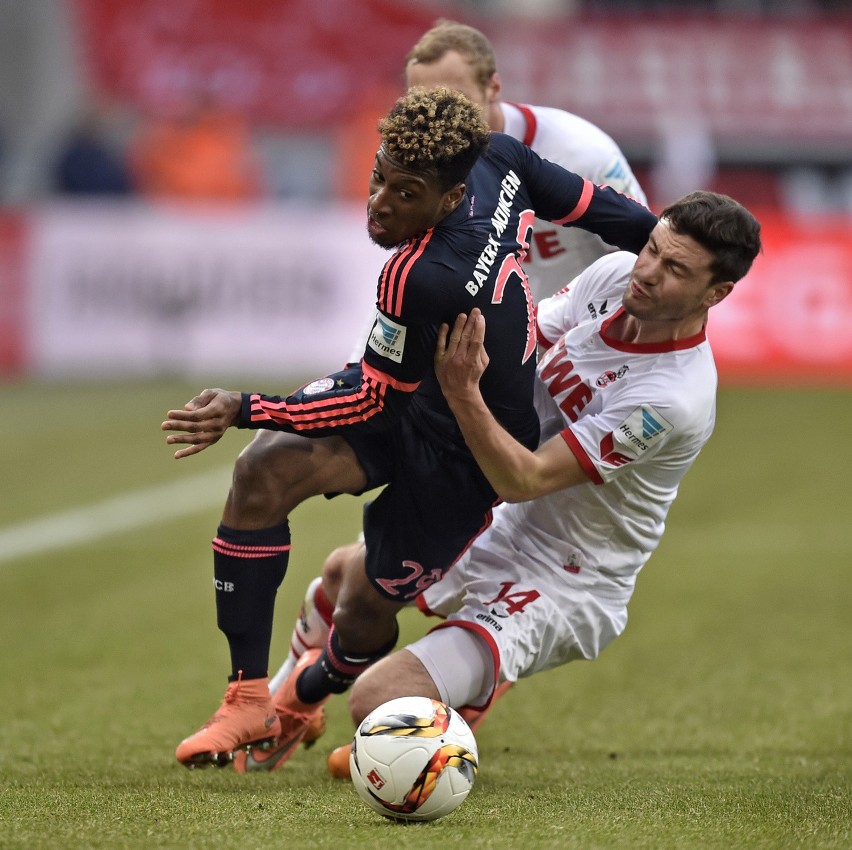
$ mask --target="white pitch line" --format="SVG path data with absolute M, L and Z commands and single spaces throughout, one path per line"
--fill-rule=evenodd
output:
M 65 511 L 0 529 L 0 563 L 57 549 L 85 543 L 161 521 L 176 519 L 211 508 L 217 505 L 223 506 L 230 481 L 231 469 L 223 467 L 209 472 L 184 478 L 174 482 L 121 495 L 81 508 Z

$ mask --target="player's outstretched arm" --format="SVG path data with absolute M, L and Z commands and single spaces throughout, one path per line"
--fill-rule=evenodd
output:
M 229 428 L 238 424 L 243 394 L 216 388 L 204 390 L 185 405 L 183 409 L 170 410 L 165 421 L 161 425 L 161 430 L 180 433 L 170 433 L 166 440 L 167 444 L 174 445 L 182 444 L 188 446 L 175 452 L 174 458 L 178 459 L 198 453 L 217 442 Z

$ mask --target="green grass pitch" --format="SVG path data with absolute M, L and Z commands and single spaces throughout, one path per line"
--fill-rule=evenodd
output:
M 850 848 L 852 844 L 852 473 L 845 436 L 852 421 L 852 391 L 722 389 L 716 433 L 681 488 L 663 543 L 640 577 L 626 633 L 592 664 L 574 664 L 520 683 L 499 702 L 478 735 L 481 763 L 477 785 L 461 809 L 433 824 L 396 825 L 362 806 L 350 786 L 327 777 L 324 757 L 352 734 L 342 699 L 331 703 L 328 734 L 277 774 L 243 777 L 228 770 L 186 771 L 172 758 L 175 744 L 213 712 L 225 688 L 226 643 L 215 627 L 209 542 L 216 525 L 231 463 L 247 436 L 235 432 L 197 458 L 174 461 L 158 426 L 168 408 L 181 405 L 204 383 L 162 382 L 69 385 L 27 384 L 0 386 L 0 441 L 3 451 L 0 521 L 0 660 L 0 848 L 343 848 L 365 846 L 404 848 Z M 352 540 L 361 520 L 357 499 L 309 502 L 293 516 L 294 549 L 290 570 L 279 596 L 272 665 L 281 660 L 304 587 L 331 546 Z M 169 485 L 148 523 L 134 522 L 147 509 L 127 495 Z M 402 638 L 419 636 L 426 621 L 406 611 Z M 195 487 L 179 490 L 179 482 L 210 474 Z M 73 541 L 67 536 L 85 525 L 91 534 Z

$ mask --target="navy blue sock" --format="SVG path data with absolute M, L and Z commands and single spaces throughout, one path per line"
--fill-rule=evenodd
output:
M 333 625 L 323 651 L 317 662 L 305 670 L 296 682 L 296 694 L 301 701 L 309 704 L 319 701 L 330 694 L 337 694 L 345 692 L 362 672 L 391 652 L 396 644 L 399 633 L 398 623 L 393 638 L 383 647 L 372 653 L 364 653 L 344 652 L 340 647 L 336 631 Z
M 276 593 L 285 575 L 289 560 L 290 540 L 289 524 L 285 522 L 277 527 L 257 530 L 239 530 L 220 525 L 213 543 L 214 555 L 214 580 L 218 626 L 228 639 L 232 668 L 230 681 L 235 681 L 241 670 L 243 679 L 263 678 L 268 675 L 269 657 Z

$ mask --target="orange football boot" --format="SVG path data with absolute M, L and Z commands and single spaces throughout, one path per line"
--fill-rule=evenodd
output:
M 241 678 L 228 685 L 222 704 L 209 720 L 196 732 L 182 741 L 176 749 L 176 759 L 188 768 L 205 767 L 212 765 L 223 767 L 230 763 L 233 752 L 249 746 L 258 749 L 276 744 L 281 730 L 281 725 L 268 689 L 268 678 L 245 680 Z
M 251 771 L 274 771 L 280 769 L 293 754 L 298 746 L 305 738 L 309 729 L 316 724 L 320 723 L 319 716 L 324 713 L 323 707 L 329 696 L 317 703 L 307 704 L 300 701 L 296 694 L 296 682 L 303 671 L 318 659 L 322 652 L 318 647 L 304 651 L 291 674 L 272 697 L 275 711 L 281 727 L 278 742 L 272 746 L 264 749 L 251 747 L 233 753 L 234 770 L 241 773 Z

